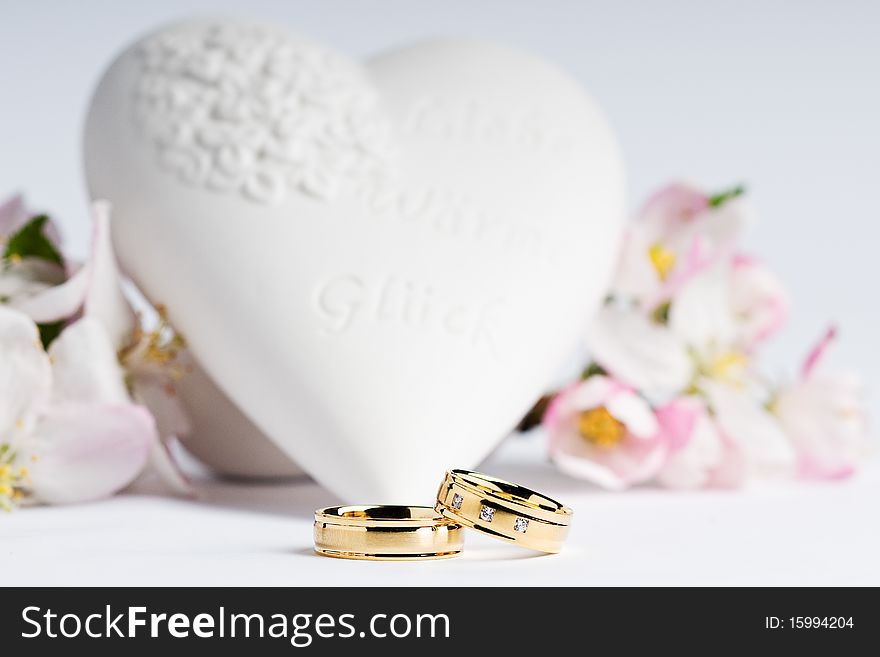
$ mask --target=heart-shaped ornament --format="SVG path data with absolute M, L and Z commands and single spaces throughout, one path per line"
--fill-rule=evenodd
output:
M 473 41 L 427 41 L 374 57 L 366 66 L 275 27 L 225 20 L 188 22 L 160 29 L 123 52 L 106 72 L 94 96 L 85 131 L 85 162 L 90 193 L 113 202 L 115 241 L 122 264 L 151 299 L 164 305 L 210 376 L 276 444 L 324 485 L 349 502 L 428 503 L 447 467 L 475 467 L 518 421 L 577 343 L 606 286 L 616 249 L 623 206 L 622 166 L 616 142 L 599 109 L 577 83 L 538 58 L 499 46 Z
M 217 474 L 239 480 L 275 480 L 296 478 L 304 475 L 301 468 L 254 424 L 216 384 L 190 355 L 185 362 L 187 374 L 175 382 L 175 394 L 186 410 L 187 420 L 187 432 L 179 438 L 188 451 Z

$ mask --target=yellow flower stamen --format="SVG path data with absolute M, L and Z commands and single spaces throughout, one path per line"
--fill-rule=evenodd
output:
M 134 330 L 130 344 L 119 352 L 119 359 L 125 365 L 131 358 L 136 357 L 148 364 L 178 368 L 174 363 L 186 345 L 184 338 L 171 327 L 168 321 L 167 311 L 163 305 L 156 306 L 159 322 L 153 330 L 147 331 L 139 327 Z
M 10 511 L 24 498 L 29 481 L 27 467 L 17 465 L 19 456 L 9 443 L 0 443 L 0 509 Z
M 580 434 L 586 441 L 595 446 L 602 448 L 610 448 L 616 446 L 623 438 L 625 434 L 625 427 L 622 422 L 613 417 L 605 407 L 598 407 L 581 412 L 577 418 L 577 427 Z
M 706 372 L 709 376 L 732 384 L 738 385 L 742 384 L 743 374 L 748 364 L 748 358 L 744 353 L 736 351 L 727 351 L 716 356 L 709 361 L 706 367 Z
M 675 266 L 677 258 L 676 254 L 659 243 L 655 243 L 648 249 L 648 257 L 659 279 L 665 281 Z

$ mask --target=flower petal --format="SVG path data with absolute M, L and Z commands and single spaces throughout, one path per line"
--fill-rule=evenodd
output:
M 168 444 L 176 439 L 156 441 L 151 448 L 147 464 L 144 470 L 132 486 L 133 491 L 142 492 L 170 492 L 191 497 L 195 497 L 195 492 L 189 479 L 179 466 Z
M 632 310 L 606 306 L 598 314 L 590 332 L 589 343 L 594 358 L 602 367 L 616 378 L 652 398 L 656 395 L 673 393 L 687 386 L 692 376 L 693 366 L 685 344 L 681 338 L 665 327 L 653 323 L 636 310 Z
M 36 458 L 30 473 L 31 491 L 37 500 L 51 504 L 75 503 L 108 497 L 127 486 L 144 467 L 151 447 L 158 439 L 152 417 L 146 409 L 132 404 L 65 404 L 52 408 L 38 423 L 29 450 Z
M 680 233 L 685 230 L 700 217 L 709 210 L 708 196 L 704 192 L 692 184 L 685 182 L 675 182 L 661 189 L 648 199 L 639 214 L 639 222 L 645 224 L 649 231 L 655 235 L 656 240 L 664 243 L 674 239 L 675 234 Z
M 707 217 L 703 229 L 703 233 L 714 248 L 729 251 L 740 241 L 747 229 L 757 223 L 757 214 L 754 207 L 746 197 L 742 196 L 725 201 L 720 207 L 713 209 Z
M 62 267 L 54 263 L 40 258 L 28 257 L 19 260 L 0 264 L 0 297 L 11 299 L 17 296 L 29 296 L 40 292 L 45 289 L 62 283 L 65 278 L 65 273 Z
M 33 218 L 39 214 L 28 209 L 21 194 L 16 194 L 0 205 L 0 244 L 6 242 L 9 237 L 21 229 Z M 62 242 L 60 232 L 56 223 L 50 219 L 43 225 L 43 232 L 47 239 L 60 251 Z
M 814 347 L 813 347 L 803 363 L 801 371 L 801 379 L 805 380 L 810 377 L 813 372 L 824 358 L 828 350 L 837 337 L 837 327 L 831 326 L 826 331 Z
M 666 456 L 666 445 L 658 440 L 639 440 L 627 435 L 620 445 L 610 448 L 596 448 L 588 446 L 586 441 L 571 433 L 566 441 L 557 441 L 557 447 L 550 452 L 551 459 L 561 471 L 573 477 L 589 481 L 608 490 L 623 490 L 631 486 L 651 479 L 660 469 Z
M 11 299 L 10 304 L 33 319 L 36 323 L 44 323 L 53 322 L 69 318 L 78 312 L 84 301 L 89 273 L 88 267 L 82 267 L 73 274 L 69 279 L 58 285 L 47 287 L 32 295 Z
M 799 456 L 801 474 L 809 478 L 836 479 L 851 474 L 860 460 L 868 453 L 868 430 L 860 381 L 850 376 L 820 372 L 781 391 L 773 408 L 787 434 L 794 444 Z
M 671 448 L 670 453 L 658 475 L 658 481 L 668 488 L 693 489 L 707 486 L 712 480 L 713 474 L 721 465 L 725 454 L 723 440 L 718 429 L 708 414 L 703 401 L 695 397 L 682 397 L 657 411 L 665 437 Z
M 578 383 L 568 390 L 566 394 L 570 407 L 573 411 L 577 412 L 602 406 L 616 389 L 619 384 L 606 376 L 596 375 Z
M 132 384 L 132 395 L 135 401 L 149 409 L 156 421 L 159 434 L 164 440 L 173 436 L 185 436 L 192 430 L 189 418 L 183 405 L 175 390 L 170 387 L 170 383 L 164 384 L 152 377 L 146 376 L 134 377 Z
M 722 433 L 722 455 L 720 463 L 712 470 L 710 478 L 706 483 L 707 487 L 732 489 L 742 487 L 748 475 L 746 457 L 742 450 Z
M 574 477 L 588 480 L 607 489 L 619 490 L 648 479 L 656 473 L 664 458 L 665 444 L 658 439 L 656 422 L 646 401 L 634 392 L 609 377 L 598 375 L 574 385 L 557 395 L 545 417 L 550 457 L 562 471 Z M 577 425 L 577 418 L 581 411 L 603 407 L 625 427 L 624 433 L 615 444 L 598 446 L 583 438 Z M 638 436 L 632 431 L 633 427 L 640 431 Z
M 170 384 L 163 385 L 157 377 L 146 375 L 136 376 L 132 377 L 132 395 L 136 402 L 148 408 L 155 420 L 160 439 L 151 449 L 147 468 L 138 480 L 138 486 L 142 485 L 147 489 L 154 489 L 146 479 L 157 478 L 164 487 L 176 493 L 187 495 L 194 495 L 190 481 L 179 466 L 169 447 L 180 436 L 188 434 L 191 430 L 190 420 L 180 399 L 174 390 L 168 387 Z
M 655 296 L 661 284 L 658 274 L 653 265 L 649 256 L 651 241 L 643 224 L 639 222 L 634 222 L 627 227 L 623 239 L 611 288 L 611 292 L 613 296 L 639 301 Z
M 0 304 L 0 441 L 16 444 L 32 430 L 37 416 L 48 404 L 51 382 L 51 371 L 49 360 L 40 343 L 39 332 L 33 321 L 22 313 Z
M 613 470 L 604 464 L 585 458 L 572 455 L 562 451 L 551 453 L 551 459 L 560 471 L 574 478 L 591 482 L 607 490 L 616 491 L 622 491 L 628 487 L 628 483 Z
M 730 279 L 731 290 L 730 299 L 733 312 L 736 318 L 738 339 L 747 349 L 765 340 L 777 332 L 784 324 L 788 316 L 790 302 L 787 292 L 781 282 L 769 268 L 757 259 L 738 253 L 734 258 Z
M 126 345 L 136 325 L 136 317 L 123 292 L 120 275 L 110 236 L 110 205 L 104 201 L 98 201 L 93 204 L 94 230 L 92 250 L 90 261 L 91 275 L 86 295 L 84 312 L 86 316 L 94 317 L 100 320 L 117 350 Z
M 687 445 L 691 437 L 698 418 L 706 412 L 705 404 L 702 399 L 694 396 L 683 396 L 675 399 L 656 410 L 656 418 L 665 439 L 672 450 L 682 449 Z
M 632 391 L 624 390 L 612 394 L 604 404 L 610 414 L 625 425 L 630 434 L 639 439 L 650 439 L 655 437 L 660 427 L 648 403 L 640 396 Z
M 17 194 L 4 201 L 0 207 L 0 243 L 5 242 L 9 236 L 13 234 L 23 227 L 29 218 L 29 214 L 25 207 L 22 195 Z
M 743 453 L 748 464 L 756 466 L 761 469 L 780 469 L 787 470 L 793 466 L 795 461 L 795 451 L 778 420 L 755 399 L 748 390 L 743 390 L 712 380 L 701 381 L 701 387 L 707 394 L 711 406 L 715 413 L 715 419 L 720 429 Z
M 647 312 L 653 312 L 661 305 L 671 301 L 683 286 L 695 276 L 708 268 L 718 260 L 718 254 L 710 254 L 706 252 L 705 240 L 701 234 L 695 234 L 687 248 L 677 257 L 682 260 L 660 285 L 656 286 L 652 293 L 642 298 L 640 305 Z
M 691 276 L 681 287 L 672 301 L 669 316 L 669 328 L 691 347 L 699 352 L 710 351 L 715 347 L 733 342 L 735 329 L 730 301 L 730 261 L 721 260 Z
M 50 346 L 49 353 L 52 360 L 53 384 L 52 395 L 54 403 L 83 402 L 128 403 L 130 399 L 125 386 L 124 375 L 106 332 L 97 319 L 85 317 L 66 328 Z

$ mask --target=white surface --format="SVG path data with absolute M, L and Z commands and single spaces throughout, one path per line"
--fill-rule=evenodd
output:
M 540 436 L 509 440 L 482 469 L 552 494 L 576 510 L 572 531 L 563 554 L 544 556 L 468 532 L 464 555 L 452 560 L 401 564 L 349 561 L 317 556 L 312 551 L 311 522 L 313 509 L 334 503 L 334 498 L 312 483 L 282 486 L 249 486 L 215 483 L 200 484 L 201 502 L 133 496 L 78 507 L 25 509 L 0 518 L 0 554 L 5 562 L 4 586 L 69 585 L 147 586 L 158 585 L 656 585 L 880 585 L 880 533 L 875 502 L 880 494 L 880 468 L 875 464 L 853 480 L 837 484 L 778 484 L 758 490 L 681 493 L 645 489 L 621 494 L 605 493 L 564 477 L 543 461 Z
M 491 43 L 451 40 L 421 42 L 367 61 L 363 78 L 359 63 L 331 50 L 334 66 L 297 64 L 288 71 L 266 73 L 272 55 L 292 49 L 310 63 L 328 61 L 326 49 L 290 36 L 286 29 L 220 21 L 177 24 L 130 47 L 101 80 L 86 124 L 85 167 L 90 190 L 113 205 L 113 232 L 120 263 L 150 299 L 161 305 L 209 375 L 276 444 L 321 483 L 351 504 L 367 498 L 399 503 L 434 493 L 438 469 L 476 466 L 520 419 L 581 341 L 591 315 L 607 291 L 624 215 L 623 173 L 619 148 L 605 118 L 585 89 L 539 57 Z M 217 121 L 207 108 L 227 108 L 226 96 L 242 76 L 254 90 L 232 98 L 249 111 L 235 120 Z M 142 134 L 155 122 L 157 133 L 180 135 L 163 152 L 187 163 L 186 181 L 162 163 L 158 143 Z M 206 83 L 180 74 L 178 58 L 195 68 L 217 55 L 224 73 Z M 292 130 L 303 158 L 297 165 L 262 155 L 261 148 L 290 152 L 276 131 Z M 234 53 L 249 48 L 252 29 L 270 52 L 243 67 Z M 252 184 L 263 190 L 267 178 L 281 182 L 279 199 L 248 196 Z M 251 157 L 200 144 L 231 132 L 227 139 Z M 159 42 L 159 73 L 145 66 L 143 50 Z M 138 90 L 149 80 L 161 103 L 145 102 Z M 364 150 L 389 123 L 389 144 Z M 271 100 L 253 101 L 269 85 L 277 85 Z M 437 460 L 425 460 L 426 449 L 443 444 Z M 189 44 L 168 55 L 167 39 Z M 212 186 L 215 175 L 230 186 L 222 193 Z M 189 111 L 166 109 L 174 97 Z M 325 180 L 340 193 L 320 195 Z M 140 109 L 149 115 L 139 126 L 132 118 Z M 368 173 L 357 159 L 378 161 Z M 372 113 L 359 108 L 372 99 L 378 105 Z M 217 28 L 229 35 L 215 46 Z

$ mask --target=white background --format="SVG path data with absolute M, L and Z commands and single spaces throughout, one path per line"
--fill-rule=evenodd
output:
M 80 163 L 80 131 L 91 88 L 115 52 L 144 31 L 173 18 L 196 13 L 228 13 L 277 20 L 358 57 L 427 35 L 471 35 L 509 42 L 544 54 L 582 80 L 605 108 L 619 134 L 629 167 L 631 205 L 671 178 L 687 177 L 714 188 L 745 181 L 763 219 L 748 238 L 748 247 L 771 262 L 791 288 L 794 304 L 791 324 L 768 353 L 771 373 L 788 377 L 812 341 L 832 321 L 842 328 L 835 362 L 859 367 L 870 385 L 880 370 L 878 291 L 880 223 L 880 4 L 868 1 L 639 2 L 350 0 L 95 2 L 2 1 L 0 12 L 0 194 L 23 189 L 34 205 L 57 215 L 75 252 L 83 253 L 87 238 L 87 207 Z M 586 505 L 572 553 L 517 570 L 505 559 L 471 569 L 499 583 L 518 583 L 518 577 L 546 583 L 758 582 L 880 583 L 875 501 L 880 491 L 876 468 L 857 481 L 840 486 L 784 488 L 778 491 L 677 496 L 642 491 L 619 497 L 595 494 L 538 467 L 531 475 Z M 99 545 L 120 556 L 122 572 L 104 569 L 103 582 L 152 581 L 149 570 L 128 570 L 125 554 L 197 582 L 264 583 L 273 569 L 284 584 L 315 573 L 350 573 L 286 551 L 299 549 L 307 522 L 293 511 L 279 511 L 288 502 L 298 511 L 324 502 L 315 486 L 237 492 L 214 486 L 207 494 L 249 508 L 251 513 L 223 517 L 218 503 L 205 510 L 190 503 L 131 498 L 74 510 L 42 510 L 0 519 L 0 549 L 47 558 L 11 576 L 20 583 L 82 581 L 90 559 L 105 563 Z M 240 561 L 227 559 L 222 534 L 206 560 L 204 540 L 234 517 L 258 544 L 236 543 Z M 198 542 L 183 550 L 165 534 L 140 536 L 138 526 L 158 527 L 162 516 Z M 522 444 L 496 468 L 517 471 L 517 458 L 538 458 L 539 448 Z M 277 544 L 277 560 L 257 559 L 270 535 Z M 88 530 L 60 560 L 69 529 Z M 390 570 L 352 569 L 371 581 Z M 183 555 L 198 553 L 203 565 L 192 569 Z M 869 387 L 870 408 L 880 412 L 878 394 Z M 45 538 L 45 554 L 32 546 Z M 248 565 L 272 562 L 269 570 Z

